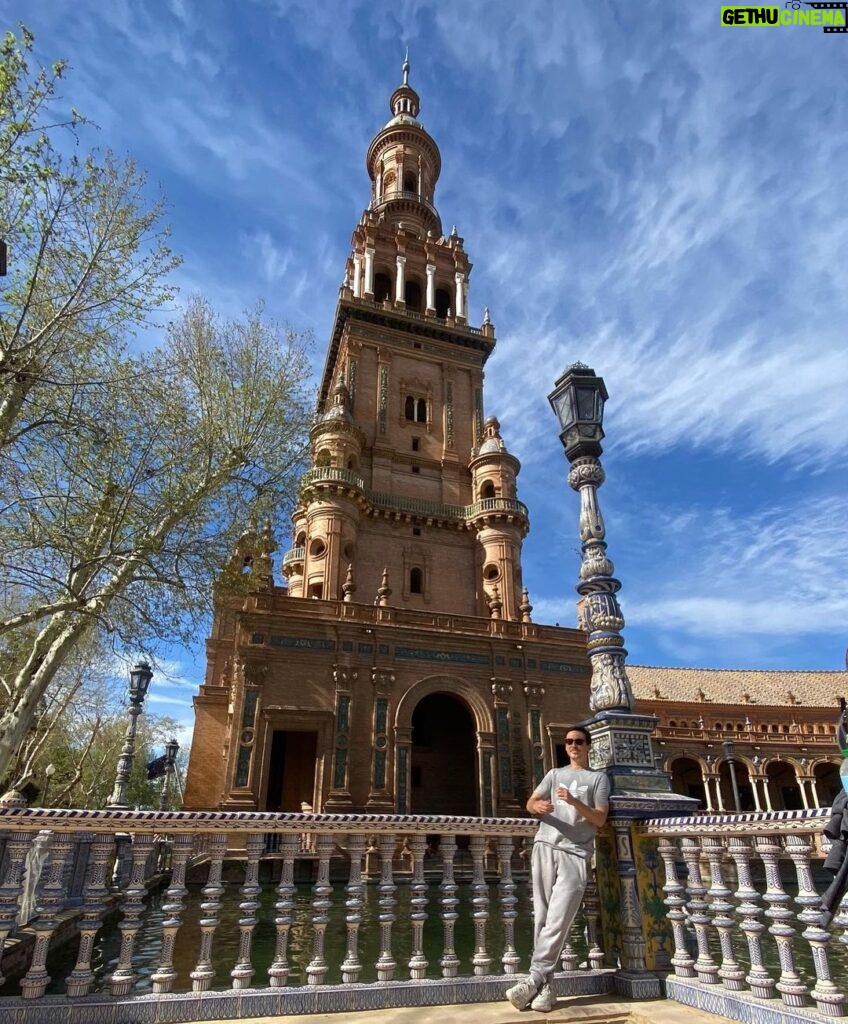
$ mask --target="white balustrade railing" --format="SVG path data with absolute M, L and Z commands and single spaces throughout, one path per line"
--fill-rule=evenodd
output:
M 445 982 L 445 1003 L 456 999 L 456 983 L 476 984 L 481 995 L 460 998 L 499 998 L 501 989 L 484 988 L 488 979 L 506 984 L 522 967 L 516 936 L 526 957 L 533 932 L 528 890 L 518 888 L 529 874 L 528 844 L 537 829 L 534 820 L 399 816 L 194 812 L 72 811 L 33 809 L 0 811 L 0 837 L 6 836 L 0 881 L 0 953 L 9 937 L 30 942 L 29 963 L 16 971 L 27 1022 L 49 1020 L 57 990 L 77 999 L 95 999 L 98 991 L 131 1002 L 145 977 L 147 996 L 167 1000 L 220 995 L 222 991 L 287 993 L 353 986 L 369 979 L 409 987 Z M 586 895 L 578 948 L 568 944 L 563 954 L 562 969 L 608 981 L 600 948 L 599 907 L 594 884 Z M 48 961 L 60 926 L 72 908 L 69 867 L 83 847 L 89 852 L 80 898 L 74 911 L 80 942 L 66 977 L 51 979 Z M 25 931 L 16 928 L 17 909 L 28 888 L 35 891 L 36 915 Z M 97 943 L 109 928 L 120 947 L 104 972 Z M 47 853 L 38 878 L 33 867 L 33 840 L 47 831 Z M 344 941 L 331 946 L 328 928 L 338 928 L 341 912 Z M 150 924 L 150 898 L 158 890 L 156 922 Z M 263 872 L 278 879 L 277 884 L 259 882 Z M 291 959 L 295 932 L 300 960 Z M 460 924 L 465 948 L 456 950 Z M 257 1002 L 257 1012 L 267 1012 L 267 1004 Z M 238 1016 L 250 1015 L 241 1001 Z M 312 886 L 306 901 L 304 881 Z
M 819 810 L 645 821 L 639 827 L 640 834 L 655 837 L 664 866 L 667 916 L 675 946 L 671 962 L 676 978 L 732 993 L 745 992 L 762 999 L 780 998 L 785 1007 L 803 1007 L 814 1003 L 819 1012 L 833 1018 L 846 1013 L 846 993 L 833 978 L 845 979 L 848 951 L 833 942 L 848 943 L 848 902 L 843 901 L 832 921 L 821 905 L 828 878 L 815 882 L 816 868 L 827 848 L 821 833 L 830 812 Z M 836 973 L 830 962 L 839 956 L 842 961 Z

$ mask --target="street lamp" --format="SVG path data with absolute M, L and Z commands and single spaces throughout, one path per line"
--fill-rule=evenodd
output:
M 46 780 L 42 797 L 42 807 L 49 807 L 48 796 L 52 780 L 52 778 L 56 771 L 56 766 L 51 762 L 44 768 L 44 773 Z
M 172 738 L 165 746 L 165 772 L 160 797 L 159 809 L 164 812 L 167 808 L 168 794 L 170 778 L 175 769 L 176 759 L 179 749 L 179 745 L 176 739 Z
M 114 787 L 107 809 L 122 810 L 130 809 L 127 800 L 127 791 L 134 757 L 137 723 L 153 674 L 151 667 L 146 661 L 140 661 L 129 672 L 129 702 L 128 711 L 129 721 L 122 750 L 118 761 Z
M 570 465 L 568 480 L 570 486 L 579 493 L 581 504 L 579 526 L 582 545 L 582 561 L 577 589 L 582 598 L 582 625 L 588 633 L 588 653 L 592 667 L 590 706 L 593 712 L 614 711 L 630 712 L 633 707 L 633 697 L 624 662 L 626 655 L 621 634 L 625 622 L 616 597 L 621 585 L 613 576 L 614 566 L 606 554 L 605 527 L 598 503 L 597 490 L 606 478 L 599 457 L 602 452 L 604 402 L 608 397 L 604 381 L 590 368 L 579 362 L 567 368 L 548 397 L 561 427 L 560 438 Z
M 722 744 L 728 765 L 733 795 L 735 809 L 738 814 L 741 810 L 741 806 L 735 768 L 735 750 L 734 743 L 729 739 L 725 739 Z

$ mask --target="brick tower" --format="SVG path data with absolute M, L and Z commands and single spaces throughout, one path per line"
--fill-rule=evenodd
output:
M 521 571 L 521 545 L 528 528 L 528 510 L 517 498 L 518 459 L 507 450 L 495 417 L 483 418 L 483 369 L 496 344 L 487 310 L 479 327 L 469 324 L 468 286 L 472 267 L 455 227 L 445 235 L 434 198 L 442 160 L 437 145 L 418 120 L 420 103 L 404 61 L 402 83 L 390 96 L 391 119 L 373 138 L 365 158 L 372 194 L 353 235 L 321 383 L 318 412 L 311 434 L 311 459 L 293 516 L 293 545 L 281 561 L 288 588 L 274 586 L 271 565 L 271 534 L 247 531 L 233 559 L 252 573 L 248 597 L 218 592 L 205 682 L 195 700 L 196 725 L 186 790 L 186 806 L 282 810 L 385 811 L 492 815 L 518 812 L 534 780 L 556 760 L 559 732 L 584 715 L 588 678 L 584 636 L 577 631 L 533 625 Z

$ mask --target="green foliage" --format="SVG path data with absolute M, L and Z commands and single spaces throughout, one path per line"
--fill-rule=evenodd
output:
M 132 165 L 108 155 L 64 158 L 56 136 L 83 123 L 74 113 L 64 122 L 50 123 L 45 113 L 64 67 L 29 69 L 33 37 L 24 30 L 20 40 L 7 35 L 0 52 L 0 217 L 7 226 L 11 274 L 0 285 L 0 774 L 6 774 L 58 675 L 89 644 L 152 652 L 177 640 L 193 640 L 204 622 L 212 589 L 240 532 L 252 517 L 277 514 L 297 487 L 309 419 L 308 364 L 304 339 L 265 319 L 261 307 L 234 321 L 221 321 L 203 299 L 192 299 L 158 348 L 137 355 L 127 347 L 127 337 L 173 294 L 166 277 L 177 261 L 168 249 L 161 202 L 147 205 L 143 178 Z

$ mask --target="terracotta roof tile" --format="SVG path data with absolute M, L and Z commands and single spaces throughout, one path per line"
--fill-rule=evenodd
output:
M 662 699 L 698 703 L 780 706 L 835 707 L 840 695 L 848 695 L 848 674 L 844 671 L 781 671 L 678 668 L 627 665 L 627 669 L 635 697 L 641 700 L 653 700 Z

